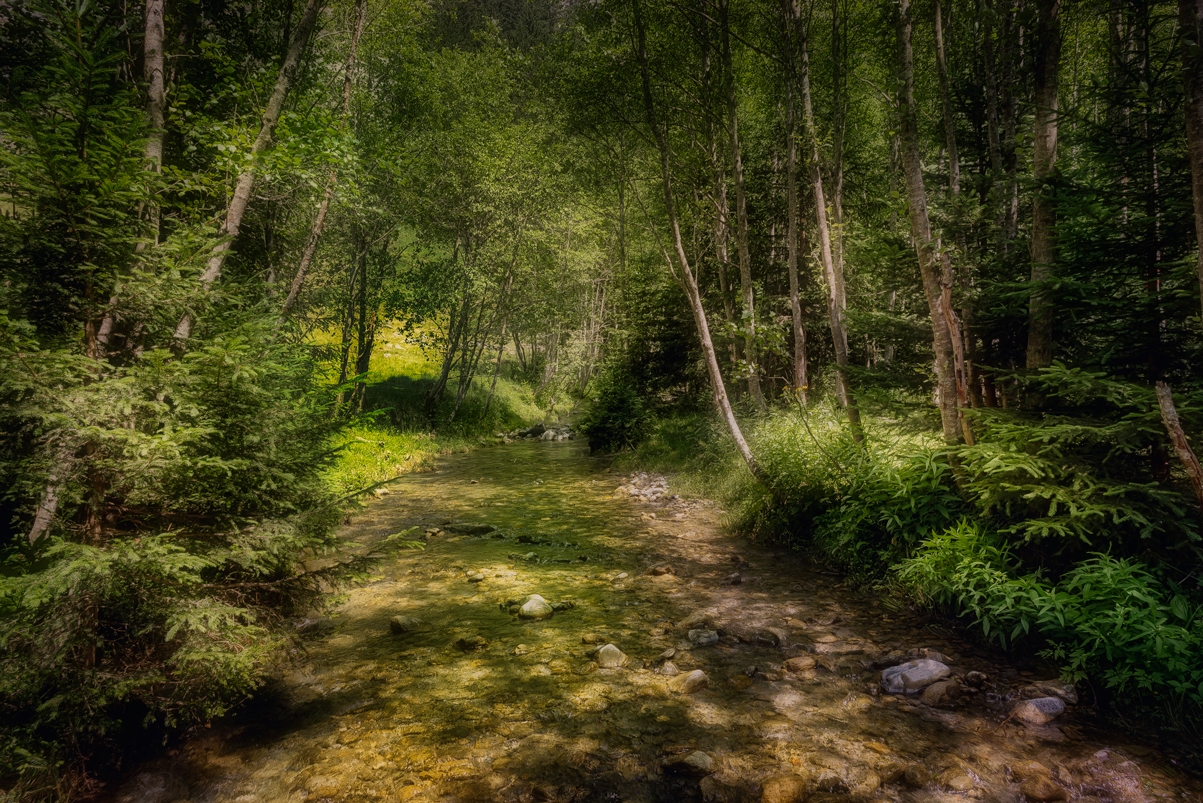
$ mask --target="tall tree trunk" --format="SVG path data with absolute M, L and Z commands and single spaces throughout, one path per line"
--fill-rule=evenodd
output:
M 1201 304 L 1203 304 L 1203 0 L 1178 0 L 1180 24 L 1183 32 L 1182 51 L 1183 83 L 1186 92 L 1185 109 L 1187 141 L 1192 177 L 1193 207 L 1197 242 L 1196 267 L 1199 279 Z
M 761 388 L 757 349 L 755 341 L 756 335 L 754 293 L 752 279 L 745 181 L 738 125 L 738 108 L 731 50 L 728 11 L 728 0 L 719 0 L 722 54 L 727 112 L 727 123 L 734 185 L 736 193 L 736 233 L 739 261 L 741 285 L 742 314 L 746 316 L 747 336 L 745 340 L 744 356 L 748 364 L 748 390 L 754 406 L 759 410 L 767 409 Z
M 794 392 L 799 394 L 803 405 L 808 403 L 809 393 L 806 363 L 807 359 L 806 336 L 802 320 L 798 266 L 802 243 L 798 197 L 797 166 L 797 128 L 793 81 L 786 87 L 785 110 L 787 141 L 786 178 L 787 212 L 788 217 L 787 232 L 788 242 L 786 251 L 791 313 L 794 342 L 793 378 Z
M 948 322 L 951 311 L 946 306 L 941 270 L 932 236 L 923 181 L 917 117 L 913 91 L 914 83 L 914 63 L 911 39 L 911 9 L 909 0 L 900 0 L 896 18 L 900 92 L 899 117 L 900 142 L 904 177 L 910 213 L 911 233 L 916 249 L 924 291 L 928 302 L 932 326 L 935 363 L 943 437 L 948 444 L 955 444 L 961 439 L 957 405 L 954 346 Z
M 797 33 L 799 74 L 798 80 L 802 105 L 802 135 L 807 145 L 807 153 L 810 163 L 810 177 L 815 209 L 822 267 L 827 284 L 829 321 L 835 354 L 837 371 L 837 384 L 840 400 L 846 411 L 854 439 L 859 443 L 864 441 L 858 406 L 850 385 L 847 370 L 849 365 L 847 332 L 843 316 L 844 289 L 842 271 L 833 258 L 824 187 L 820 165 L 820 154 L 814 118 L 809 77 L 809 58 L 806 32 L 798 4 L 793 2 L 793 17 Z
M 278 319 L 279 324 L 288 316 L 297 301 L 323 231 L 330 204 L 334 197 L 338 178 L 337 168 L 330 168 L 326 188 L 299 263 Z M 366 14 L 366 0 L 356 0 L 354 8 L 354 19 L 352 37 L 345 66 L 339 123 L 340 132 L 346 131 L 358 46 L 363 30 Z
M 713 234 L 716 265 L 724 318 L 729 330 L 734 330 L 737 325 L 731 284 L 728 272 L 730 263 L 729 246 L 729 208 L 726 181 L 725 157 L 718 139 L 714 115 L 706 115 L 705 121 L 708 155 L 711 163 L 713 200 L 715 207 Z M 703 81 L 706 103 L 714 96 L 713 62 L 708 34 L 702 41 Z M 738 362 L 738 347 L 735 337 L 728 341 L 729 360 L 733 366 Z
M 686 292 L 702 346 L 716 406 L 752 476 L 762 483 L 765 479 L 761 468 L 742 433 L 726 392 L 697 283 L 684 248 L 673 194 L 670 152 L 666 129 L 662 128 L 657 119 L 652 93 L 646 46 L 646 37 L 640 0 L 632 0 L 636 33 L 637 58 L 641 77 L 644 110 L 647 124 L 656 143 L 660 158 L 662 188 L 672 236 L 673 251 L 680 273 L 677 278 Z
M 832 151 L 831 213 L 834 230 L 831 237 L 833 257 L 837 273 L 840 277 L 840 295 L 839 302 L 841 311 L 846 310 L 846 300 L 843 283 L 844 255 L 844 226 L 843 203 L 844 175 L 844 145 L 846 133 L 846 84 L 848 71 L 847 60 L 847 14 L 841 15 L 841 0 L 832 0 L 832 116 L 833 120 Z
M 949 193 L 954 202 L 960 192 L 960 167 L 957 146 L 955 121 L 953 113 L 944 41 L 942 5 L 940 0 L 934 0 L 934 24 L 937 68 L 942 104 L 942 113 L 949 168 Z
M 206 291 L 220 278 L 222 268 L 233 242 L 239 232 L 242 219 L 249 204 L 257 172 L 260 155 L 268 149 L 289 93 L 293 85 L 324 0 L 310 0 L 294 33 L 270 97 L 264 111 L 259 132 L 252 146 L 248 166 L 238 177 L 234 192 L 228 205 L 221 230 L 222 240 L 213 250 L 201 278 L 202 289 Z M 187 312 L 177 325 L 175 332 L 176 348 L 183 349 L 194 325 L 192 314 Z
M 1038 0 L 1038 23 L 1036 31 L 1033 166 L 1033 176 L 1036 190 L 1033 200 L 1032 247 L 1030 284 L 1032 289 L 1029 305 L 1026 368 L 1033 370 L 1049 366 L 1052 361 L 1052 340 L 1053 306 L 1050 288 L 1055 275 L 1056 246 L 1054 228 L 1056 217 L 1055 190 L 1047 184 L 1053 179 L 1057 156 L 1058 72 L 1060 62 L 1061 40 L 1059 20 L 1060 0 Z
M 146 111 L 148 131 L 143 153 L 146 169 L 157 174 L 162 174 L 162 158 L 165 124 L 166 94 L 164 40 L 164 0 L 146 0 L 144 13 L 143 76 L 147 84 Z M 91 321 L 86 325 L 87 353 L 94 359 L 102 359 L 106 354 L 116 321 L 113 310 L 119 299 L 115 295 L 109 301 L 109 307 L 92 336 Z M 160 226 L 160 207 L 155 198 L 150 198 L 146 207 L 152 243 L 157 243 Z M 144 252 L 146 244 L 141 242 L 135 247 L 138 253 Z

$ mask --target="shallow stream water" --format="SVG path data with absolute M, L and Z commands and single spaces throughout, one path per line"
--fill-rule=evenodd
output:
M 631 496 L 628 477 L 613 474 L 578 441 L 521 443 L 443 458 L 434 473 L 408 475 L 353 518 L 345 535 L 365 547 L 413 525 L 429 533 L 425 550 L 405 551 L 381 564 L 371 581 L 350 591 L 336 615 L 312 624 L 296 663 L 241 714 L 196 735 L 127 778 L 113 799 L 146 803 L 445 801 L 811 801 L 1025 801 L 1036 795 L 1089 803 L 1203 800 L 1203 788 L 1163 754 L 1099 727 L 1073 709 L 1045 726 L 1028 726 L 1007 718 L 1010 705 L 1037 677 L 1027 670 L 1002 666 L 951 633 L 842 586 L 839 578 L 796 557 L 757 547 L 721 533 L 720 511 L 703 501 Z M 957 699 L 934 705 L 880 691 L 880 668 L 907 660 L 917 650 L 946 656 L 957 678 L 981 671 L 988 677 Z M 546 621 L 521 620 L 505 605 L 533 593 L 560 609 Z M 611 643 L 628 657 L 624 667 L 602 669 L 590 652 Z M 701 669 L 708 685 L 692 694 L 673 690 L 685 674 Z M 389 624 L 397 616 L 421 619 L 417 629 L 397 635 Z M 680 675 L 665 669 L 666 650 Z

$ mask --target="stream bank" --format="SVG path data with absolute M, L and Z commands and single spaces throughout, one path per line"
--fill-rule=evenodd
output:
M 1044 725 L 1025 724 L 1010 715 L 1020 696 L 1056 694 L 1028 669 L 1009 667 L 917 616 L 888 609 L 796 556 L 764 549 L 722 534 L 721 511 L 706 502 L 676 498 L 654 478 L 613 474 L 578 441 L 524 442 L 440 459 L 436 472 L 405 476 L 353 518 L 346 536 L 365 546 L 412 526 L 425 536 L 426 548 L 388 559 L 369 582 L 351 591 L 335 617 L 301 624 L 308 640 L 296 663 L 239 715 L 218 723 L 132 774 L 113 800 L 164 803 L 347 801 L 768 801 L 782 803 L 1071 800 L 1086 803 L 1142 803 L 1203 800 L 1203 785 L 1181 773 L 1170 758 L 1097 725 L 1073 706 Z M 917 659 L 935 660 L 951 670 L 940 693 L 891 694 L 881 689 L 882 669 Z

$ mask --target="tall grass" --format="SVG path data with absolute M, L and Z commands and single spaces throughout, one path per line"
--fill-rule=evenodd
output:
M 329 484 L 340 493 L 350 493 L 401 474 L 432 469 L 436 457 L 493 443 L 494 432 L 515 428 L 546 417 L 528 386 L 515 379 L 515 368 L 504 360 L 492 401 L 488 402 L 492 375 L 491 370 L 476 378 L 453 419 L 454 383 L 433 416 L 425 408 L 425 395 L 439 371 L 438 357 L 398 331 L 386 328 L 379 337 L 366 378 L 365 414 L 335 437 L 332 447 L 339 450 L 339 457 L 326 476 Z M 334 337 L 327 333 L 314 338 L 318 344 L 334 343 Z M 337 364 L 328 366 L 333 377 L 337 372 Z

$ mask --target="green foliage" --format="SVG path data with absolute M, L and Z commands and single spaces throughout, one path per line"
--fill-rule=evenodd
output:
M 988 516 L 1000 532 L 1032 544 L 1032 551 L 1080 556 L 1087 550 L 1116 545 L 1128 550 L 1195 551 L 1203 524 L 1185 489 L 1149 476 L 1155 455 L 1165 459 L 1165 431 L 1152 389 L 1109 378 L 1103 373 L 1070 368 L 1058 362 L 1029 380 L 1030 391 L 1047 397 L 1047 410 L 1040 414 L 984 409 L 970 413 L 981 442 L 956 452 L 964 467 L 963 489 L 983 516 Z M 1179 394 L 1179 414 L 1188 427 L 1199 422 L 1201 411 L 1192 397 Z
M 945 531 L 933 534 L 899 569 L 899 579 L 919 596 L 972 618 L 985 634 L 1005 645 L 1025 640 L 1045 643 L 1045 655 L 1061 664 L 1065 676 L 1073 681 L 1097 677 L 1114 695 L 1165 695 L 1172 702 L 1203 706 L 1203 608 L 1171 588 L 1137 560 L 1096 553 L 1076 565 L 1055 583 L 1036 572 L 1024 573 L 1005 538 L 964 519 Z
M 604 365 L 592 382 L 590 403 L 580 424 L 581 431 L 589 438 L 591 449 L 598 451 L 615 451 L 632 447 L 643 439 L 649 431 L 651 420 L 649 411 L 627 367 L 617 362 L 611 362 Z

